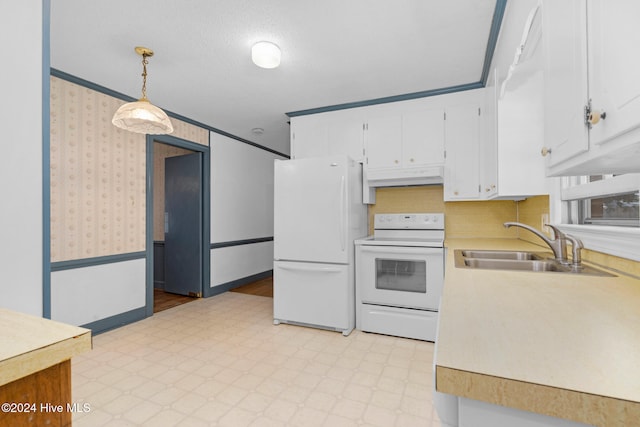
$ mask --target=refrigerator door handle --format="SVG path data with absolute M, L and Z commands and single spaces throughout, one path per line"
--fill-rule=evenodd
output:
M 340 228 L 340 238 L 341 250 L 344 252 L 346 248 L 346 223 L 345 225 L 346 219 L 345 220 L 346 212 L 345 213 L 346 206 L 346 186 L 345 177 L 344 174 L 341 178 L 340 208 L 340 222 L 339 220 Z
M 315 272 L 328 273 L 339 273 L 343 270 L 337 267 L 319 266 L 300 266 L 290 265 L 284 266 L 282 265 L 278 267 L 283 270 L 296 271 Z

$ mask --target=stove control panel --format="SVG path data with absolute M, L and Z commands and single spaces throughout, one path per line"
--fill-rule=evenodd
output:
M 444 213 L 407 213 L 405 214 L 375 214 L 374 219 L 374 229 L 444 229 Z

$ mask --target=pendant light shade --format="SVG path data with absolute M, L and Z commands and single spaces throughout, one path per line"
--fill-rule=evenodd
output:
M 154 134 L 168 134 L 173 132 L 173 127 L 168 117 L 163 110 L 153 105 L 147 100 L 139 100 L 139 101 L 127 103 L 121 106 L 114 115 L 112 122 L 115 126 L 135 133 Z
M 153 51 L 147 48 L 141 47 L 135 47 L 136 52 L 143 57 L 143 75 L 142 98 L 137 101 L 124 104 L 117 110 L 112 119 L 112 124 L 125 130 L 137 133 L 150 134 L 168 134 L 173 132 L 173 127 L 169 118 L 163 110 L 150 103 L 146 96 L 146 78 L 147 74 L 146 67 L 148 63 L 147 58 L 153 55 Z

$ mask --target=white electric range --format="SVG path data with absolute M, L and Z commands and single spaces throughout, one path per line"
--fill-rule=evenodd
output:
M 438 309 L 444 281 L 444 213 L 408 213 L 406 214 L 376 214 L 374 218 L 374 235 L 355 241 L 356 249 L 356 328 L 364 331 L 431 341 L 435 341 L 437 324 Z

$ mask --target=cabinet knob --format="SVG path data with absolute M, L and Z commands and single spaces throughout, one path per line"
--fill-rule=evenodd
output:
M 412 158 L 411 157 L 410 162 L 414 162 L 414 159 Z
M 454 191 L 454 195 L 458 196 L 457 195 L 460 193 L 458 191 Z
M 544 158 L 545 157 L 552 151 L 551 148 L 545 147 L 544 146 L 541 150 L 541 154 Z
M 397 164 L 400 162 L 398 160 L 394 160 L 394 163 Z
M 592 110 L 588 115 L 588 116 L 587 120 L 590 125 L 594 125 L 600 122 L 600 120 L 605 120 L 606 118 L 606 112 L 602 112 L 598 110 Z

